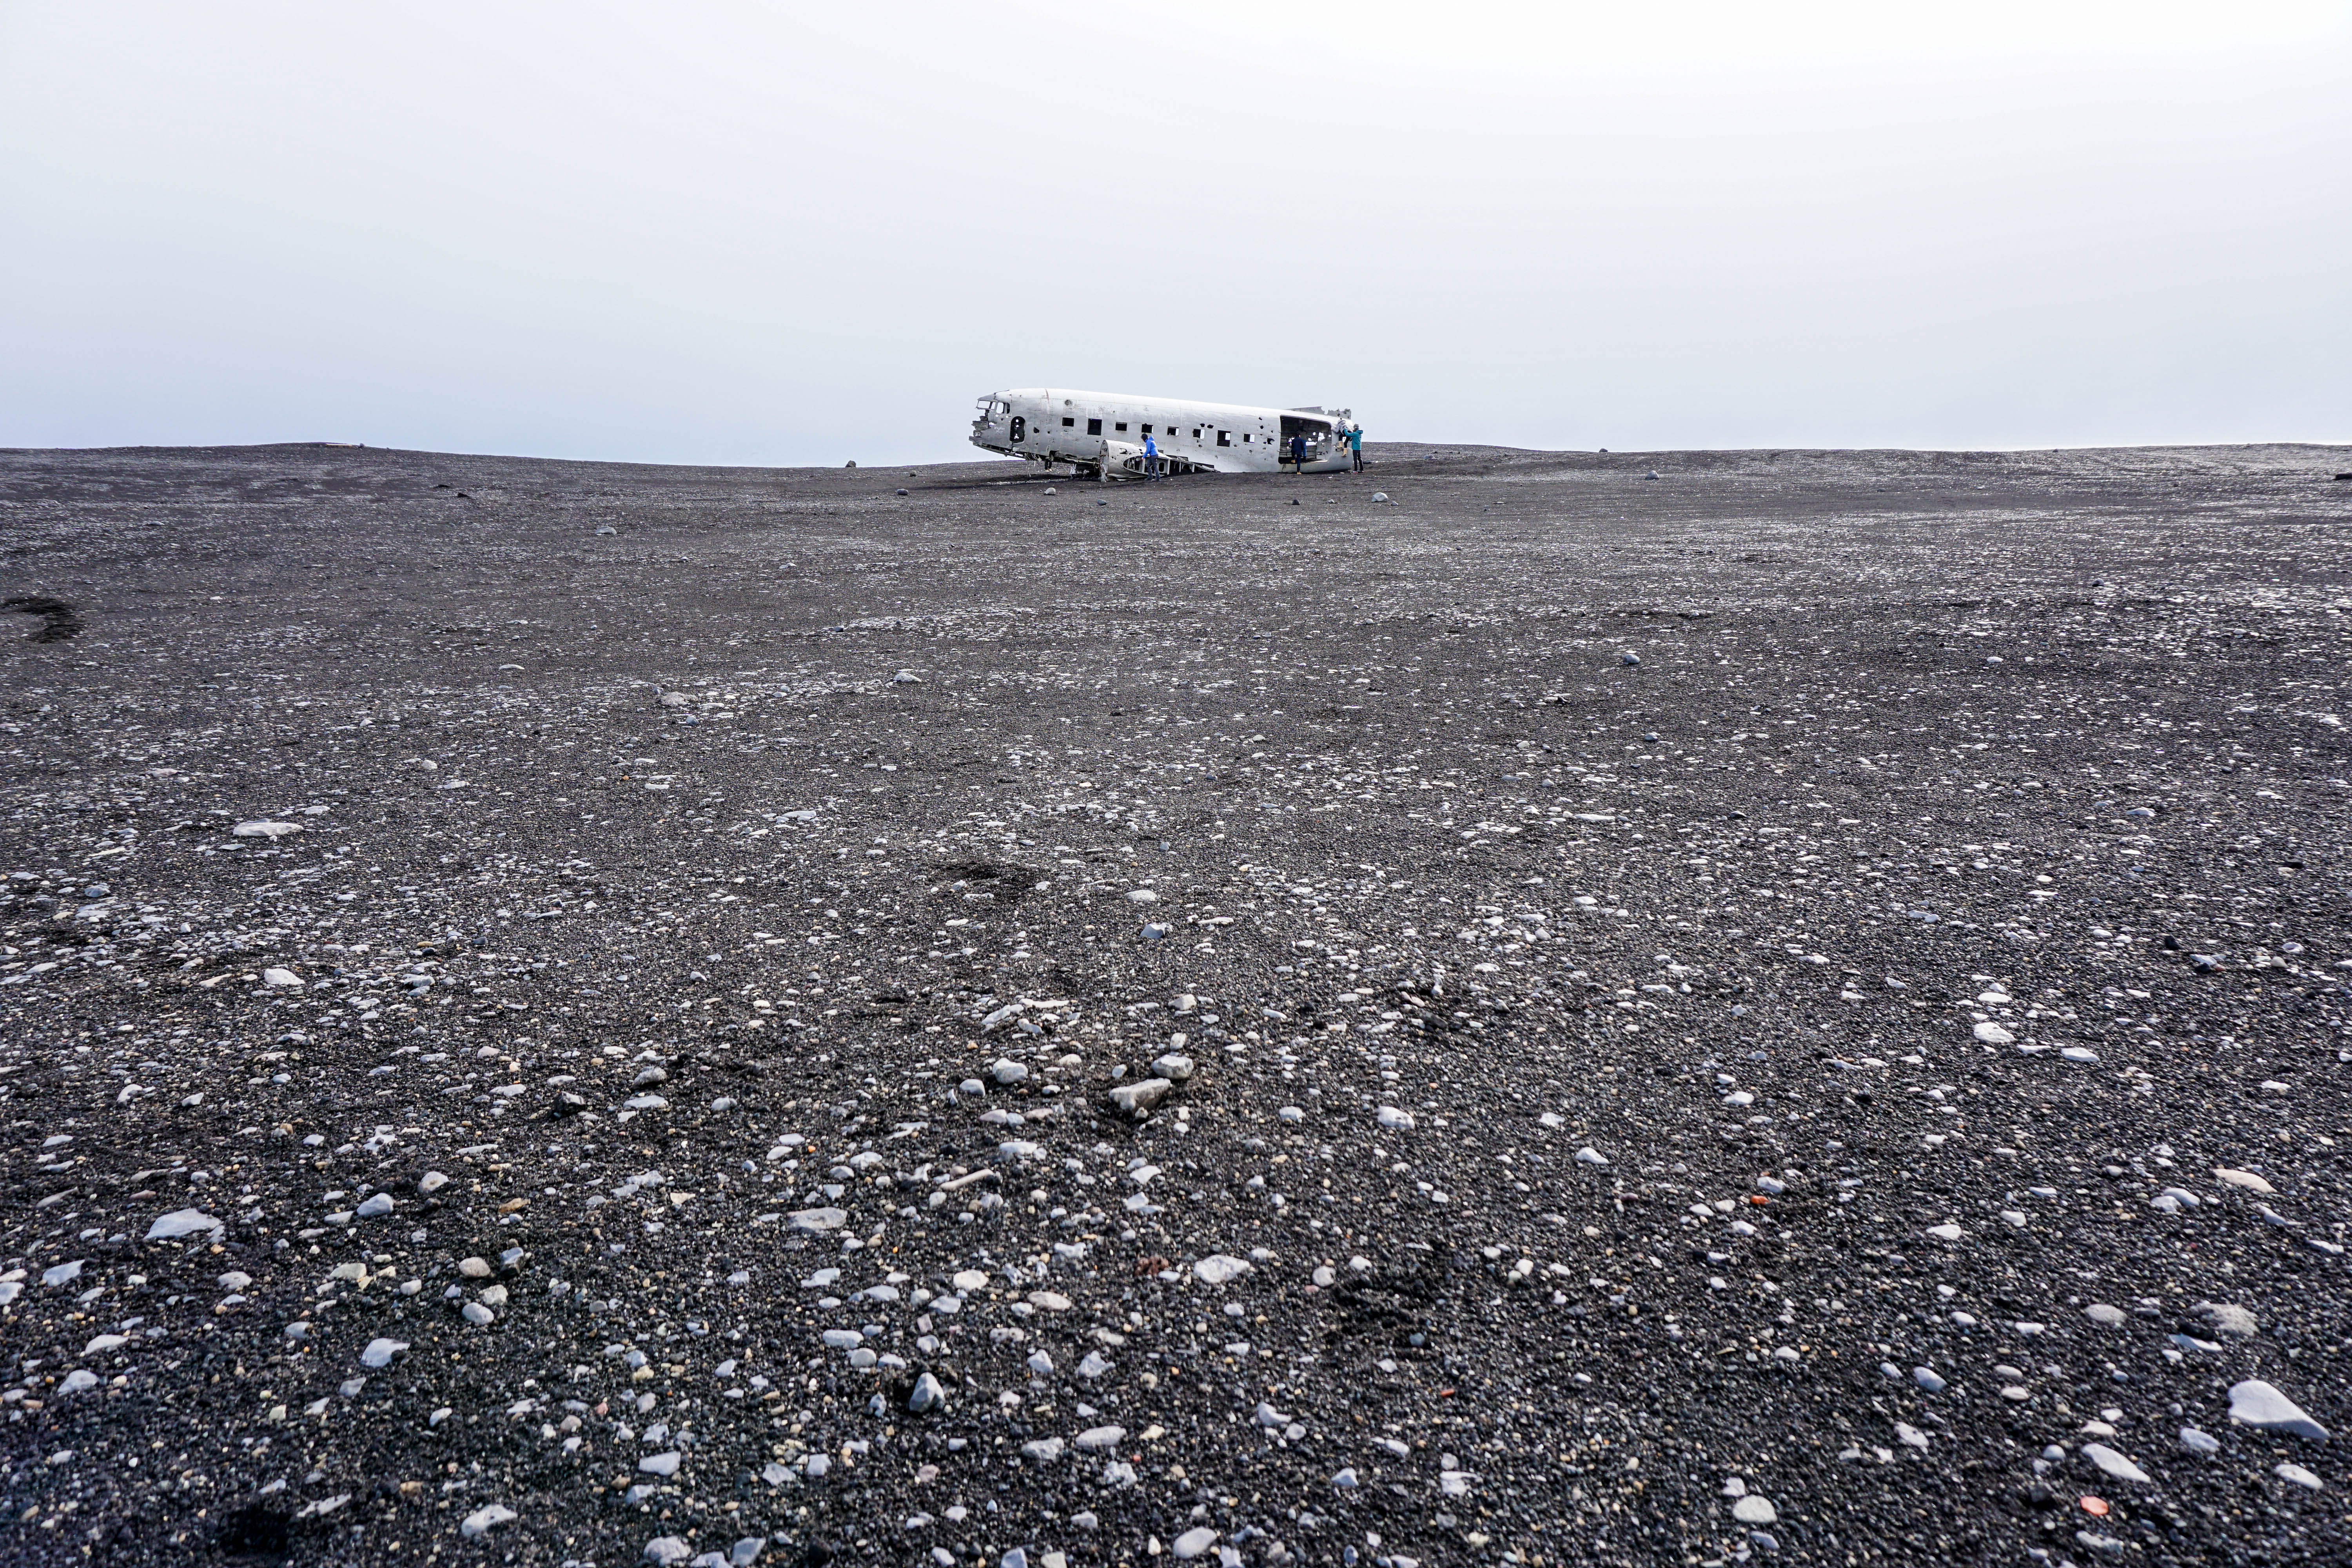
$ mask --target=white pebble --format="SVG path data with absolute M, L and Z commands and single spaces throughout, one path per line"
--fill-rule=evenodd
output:
M 1222 1285 L 1252 1270 L 1252 1265 L 1244 1259 L 1223 1254 L 1213 1254 L 1199 1259 L 1193 1266 L 1194 1275 L 1203 1282 L 1212 1285 Z
M 2143 1469 L 2122 1453 L 2104 1444 L 2094 1442 L 2084 1446 L 2082 1453 L 2109 1477 L 2131 1482 L 2147 1483 L 2151 1479 Z
M 2289 1431 L 2315 1441 L 2327 1441 L 2329 1435 L 2326 1429 L 2297 1405 L 2293 1400 L 2266 1381 L 2255 1379 L 2240 1382 L 2230 1389 L 2231 1418 L 2235 1422 L 2262 1428 Z
M 461 1534 L 469 1539 L 480 1536 L 496 1526 L 509 1522 L 519 1517 L 513 1510 L 499 1504 L 492 1504 L 466 1516 L 460 1522 Z
M 219 1232 L 224 1229 L 223 1222 L 193 1208 L 175 1211 L 161 1216 L 152 1222 L 145 1238 L 150 1241 L 177 1239 L 202 1232 Z M 48 1277 L 45 1275 L 45 1283 L 49 1283 Z

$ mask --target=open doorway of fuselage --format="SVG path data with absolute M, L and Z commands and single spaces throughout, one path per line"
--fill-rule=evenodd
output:
M 1281 418 L 1281 451 L 1286 461 L 1291 457 L 1293 439 L 1303 437 L 1307 442 L 1305 461 L 1317 462 L 1331 457 L 1335 449 L 1336 435 L 1334 426 L 1328 421 L 1285 414 Z

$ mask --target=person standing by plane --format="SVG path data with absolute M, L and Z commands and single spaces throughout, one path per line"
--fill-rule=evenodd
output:
M 1301 434 L 1293 436 L 1290 444 L 1290 456 L 1295 474 L 1303 475 L 1307 444 L 1306 437 Z
M 1156 479 L 1161 477 L 1159 455 L 1154 437 L 1147 432 L 1143 441 L 1144 468 L 1147 480 Z
M 1362 444 L 1362 431 L 1360 425 L 1351 425 L 1348 434 L 1348 441 L 1352 461 L 1352 471 L 1359 473 L 1363 472 Z

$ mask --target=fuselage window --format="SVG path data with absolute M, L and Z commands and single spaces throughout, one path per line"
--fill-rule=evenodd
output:
M 1102 421 L 1099 417 L 1087 419 L 1087 433 L 1090 436 L 1100 436 L 1102 432 Z
M 1118 422 L 1115 424 L 1114 428 L 1116 432 L 1122 433 L 1128 431 L 1128 426 L 1127 422 Z
M 1148 422 L 1141 426 L 1139 433 L 1145 436 L 1150 436 L 1153 434 L 1153 426 Z
M 1216 432 L 1216 446 L 1223 447 L 1230 446 L 1229 432 L 1219 428 Z

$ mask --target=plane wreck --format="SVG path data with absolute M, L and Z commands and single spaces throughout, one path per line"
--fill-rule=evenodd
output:
M 1023 389 L 992 393 L 979 399 L 971 440 L 976 447 L 1045 465 L 1071 464 L 1080 475 L 1106 480 L 1145 478 L 1148 456 L 1156 455 L 1163 473 L 1346 472 L 1352 467 L 1348 437 L 1356 427 L 1349 409 L 1272 408 L 1063 389 Z

